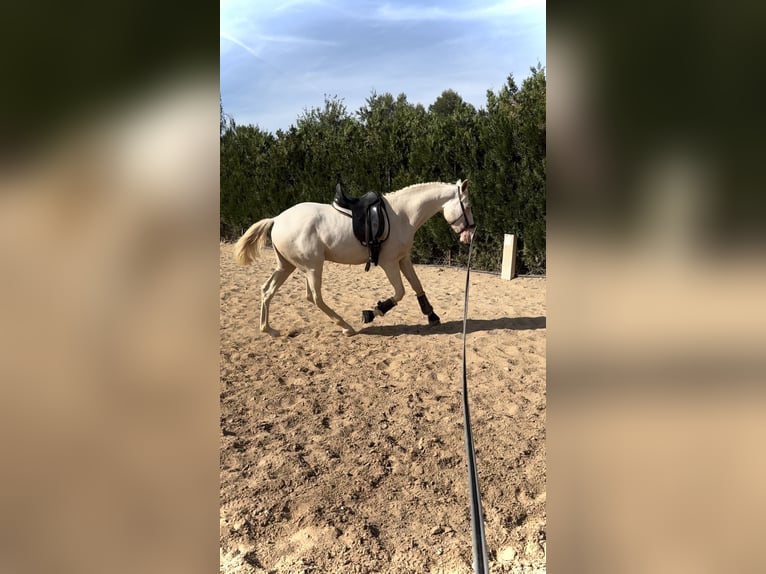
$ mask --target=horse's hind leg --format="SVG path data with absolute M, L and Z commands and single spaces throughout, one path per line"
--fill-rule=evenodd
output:
M 334 323 L 342 328 L 343 334 L 349 336 L 355 334 L 355 330 L 344 320 L 336 313 L 324 303 L 321 292 L 322 276 L 323 267 L 321 262 L 318 267 L 306 270 L 307 290 L 307 298 L 311 298 L 318 308 L 324 312 Z
M 313 303 L 314 303 L 314 300 L 310 285 L 309 284 L 308 279 L 306 279 L 306 298 L 308 302 Z
M 423 314 L 428 316 L 429 325 L 436 325 L 440 324 L 440 318 L 435 313 L 431 305 L 426 296 L 421 283 L 415 272 L 414 267 L 409 256 L 407 256 L 400 261 L 400 268 L 402 272 L 414 291 Z
M 295 266 L 290 263 L 277 252 L 278 267 L 267 282 L 262 286 L 262 297 L 260 319 L 260 330 L 273 336 L 278 336 L 279 332 L 269 326 L 269 305 L 272 298 L 277 290 L 284 282 L 294 270 Z

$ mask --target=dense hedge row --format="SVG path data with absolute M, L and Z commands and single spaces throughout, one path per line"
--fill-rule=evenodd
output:
M 499 271 L 505 232 L 517 235 L 519 271 L 545 272 L 546 221 L 545 72 L 538 64 L 518 89 L 511 75 L 499 92 L 488 91 L 486 108 L 477 110 L 452 90 L 444 91 L 429 108 L 408 103 L 406 95 L 372 94 L 355 114 L 349 113 L 339 97 L 325 97 L 324 107 L 305 110 L 290 129 L 273 134 L 251 125 L 239 125 L 221 109 L 221 236 L 233 240 L 255 220 L 273 216 L 299 201 L 331 202 L 336 182 L 342 182 L 347 193 L 358 195 L 371 190 L 385 193 L 418 182 L 470 180 L 469 190 L 478 227 L 474 257 L 475 268 Z M 466 260 L 467 248 L 458 242 L 442 217 L 434 217 L 417 233 L 412 256 L 415 263 L 447 258 L 458 262 Z

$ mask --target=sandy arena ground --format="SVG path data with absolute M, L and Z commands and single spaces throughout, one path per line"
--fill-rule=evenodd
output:
M 324 301 L 361 332 L 345 338 L 323 313 L 305 299 L 305 279 L 295 271 L 272 300 L 270 322 L 283 336 L 274 338 L 259 332 L 260 288 L 274 269 L 274 253 L 267 248 L 252 267 L 238 267 L 232 259 L 232 245 L 221 244 L 220 274 L 221 385 L 220 514 L 221 573 L 330 573 L 473 572 L 461 396 L 462 322 L 465 270 L 415 266 L 442 325 L 429 327 L 410 288 L 399 305 L 370 325 L 361 326 L 361 312 L 393 293 L 382 270 L 325 263 L 323 286 Z M 499 573 L 545 572 L 546 533 L 545 365 L 546 333 L 545 278 L 517 278 L 508 283 L 493 274 L 471 273 L 467 350 L 469 396 L 491 571 Z

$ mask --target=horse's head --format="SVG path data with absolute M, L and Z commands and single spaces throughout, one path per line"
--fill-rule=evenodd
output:
M 458 180 L 456 184 L 456 190 L 455 197 L 447 202 L 444 207 L 443 213 L 446 220 L 452 228 L 460 237 L 460 241 L 466 243 L 470 243 L 475 229 L 475 223 L 471 208 L 467 190 L 468 180 L 463 181 Z

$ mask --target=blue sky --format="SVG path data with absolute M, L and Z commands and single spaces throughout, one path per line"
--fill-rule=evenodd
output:
M 356 112 L 373 91 L 379 93 L 406 94 L 409 102 L 429 106 L 446 89 L 452 89 L 477 108 L 485 107 L 487 89 L 500 90 L 511 72 L 518 86 L 539 61 L 545 67 L 545 0 L 496 0 L 492 1 L 437 0 L 422 2 L 355 0 L 221 0 L 221 94 L 224 110 L 240 124 L 253 124 L 272 132 L 290 127 L 306 108 L 322 107 L 325 94 L 342 98 L 349 112 Z

